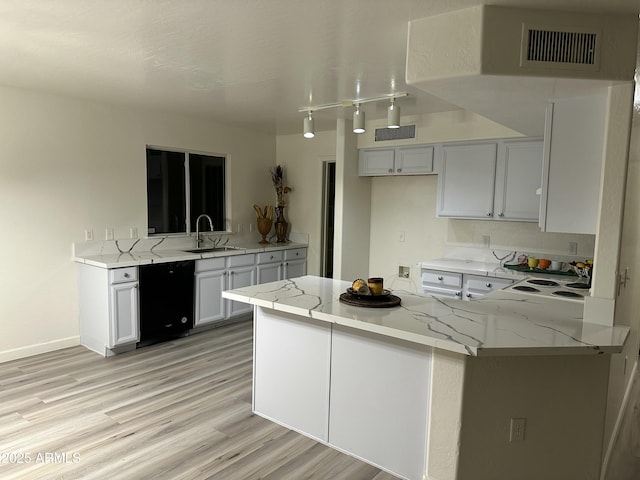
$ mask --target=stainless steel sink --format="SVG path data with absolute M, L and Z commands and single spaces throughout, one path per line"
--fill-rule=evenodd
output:
M 228 247 L 224 246 L 226 247 L 216 247 L 202 248 L 196 249 L 182 250 L 182 251 L 190 253 L 201 253 L 216 252 L 234 250 L 236 249 L 233 247 Z

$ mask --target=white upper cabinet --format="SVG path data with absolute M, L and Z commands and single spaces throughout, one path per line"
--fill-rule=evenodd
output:
M 441 164 L 439 174 L 438 197 L 438 216 L 443 217 L 527 221 L 538 222 L 539 212 L 539 197 L 536 193 L 541 184 L 543 156 L 543 140 L 502 140 L 494 142 L 486 142 L 443 145 L 440 152 Z
M 442 163 L 438 181 L 438 216 L 443 217 L 476 218 L 492 218 L 496 169 L 497 143 L 445 145 L 442 148 Z
M 604 145 L 605 123 L 607 111 L 607 102 L 606 91 L 594 95 L 554 100 L 548 104 L 545 131 L 545 144 L 540 224 L 541 231 L 567 233 L 596 234 L 597 216 L 600 209 L 599 201 Z
M 540 208 L 540 197 L 537 192 L 541 185 L 543 157 L 543 140 L 532 140 L 530 141 L 504 141 L 499 145 L 496 178 L 494 212 L 500 218 L 507 220 L 538 221 Z
M 415 175 L 434 174 L 433 167 L 434 146 L 416 146 L 414 147 L 400 147 L 385 149 L 365 149 L 359 151 L 359 176 L 410 175 Z

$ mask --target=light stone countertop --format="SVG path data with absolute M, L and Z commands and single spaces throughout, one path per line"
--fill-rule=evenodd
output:
M 256 243 L 235 244 L 230 250 L 210 252 L 192 253 L 185 251 L 194 247 L 185 247 L 183 251 L 178 248 L 132 251 L 128 253 L 112 252 L 100 254 L 74 255 L 71 260 L 79 263 L 83 263 L 103 268 L 117 268 L 187 260 L 194 260 L 262 252 L 300 248 L 308 248 L 307 244 L 291 242 L 285 243 L 275 243 L 264 245 Z
M 522 272 L 502 267 L 496 262 L 485 262 L 470 260 L 447 258 L 443 258 L 420 262 L 420 267 L 424 269 L 436 270 L 492 277 L 511 279 L 515 281 L 521 280 L 529 276 L 529 272 Z M 539 277 L 558 278 L 569 280 L 575 277 L 572 275 L 559 275 L 552 273 L 536 272 L 534 276 Z
M 367 308 L 350 306 L 340 302 L 339 297 L 352 283 L 312 276 L 305 276 L 292 279 L 225 291 L 222 297 L 300 316 L 315 319 L 472 356 L 562 355 L 620 353 L 630 330 L 626 327 L 609 327 L 583 322 L 583 304 L 549 297 L 528 296 L 501 290 L 493 292 L 478 300 L 470 301 L 444 299 L 402 291 L 393 291 L 402 301 L 401 306 L 389 308 Z

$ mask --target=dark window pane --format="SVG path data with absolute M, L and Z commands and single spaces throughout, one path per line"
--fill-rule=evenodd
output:
M 184 153 L 147 149 L 147 192 L 148 214 L 148 234 L 186 232 L 185 184 Z
M 195 221 L 199 215 L 204 213 L 210 216 L 213 222 L 214 230 L 222 232 L 225 228 L 225 158 L 196 154 L 189 154 L 190 195 L 191 221 L 191 232 L 196 231 Z M 203 221 L 202 230 L 208 230 L 208 225 Z

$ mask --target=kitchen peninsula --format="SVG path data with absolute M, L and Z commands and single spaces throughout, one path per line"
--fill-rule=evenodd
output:
M 604 406 L 608 369 L 605 355 L 620 352 L 628 334 L 627 327 L 606 327 L 583 322 L 583 304 L 554 298 L 538 298 L 500 289 L 472 303 L 393 291 L 402 301 L 400 307 L 371 309 L 344 305 L 338 299 L 351 283 L 310 276 L 306 276 L 222 292 L 225 298 L 254 305 L 254 375 L 253 408 L 256 413 L 362 459 L 405 479 L 596 478 L 600 463 Z

